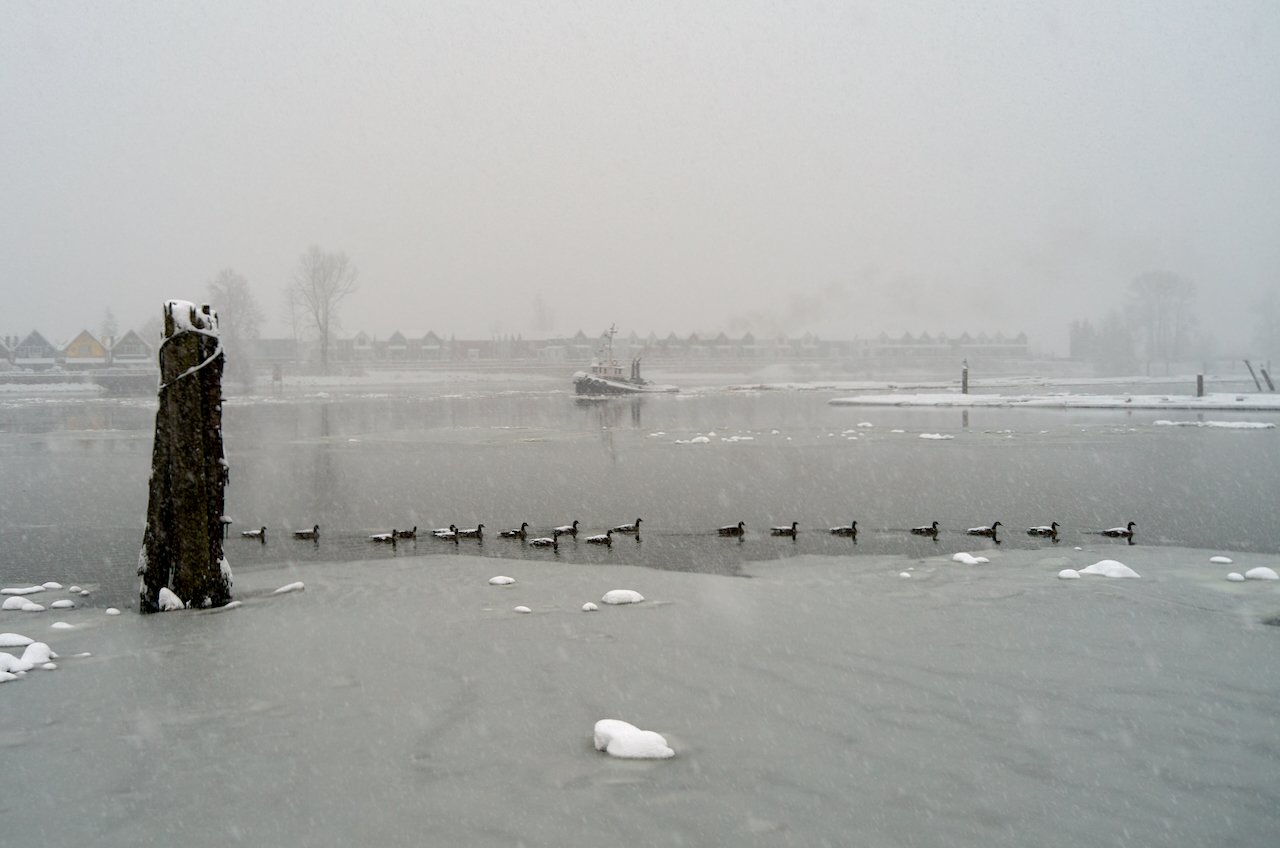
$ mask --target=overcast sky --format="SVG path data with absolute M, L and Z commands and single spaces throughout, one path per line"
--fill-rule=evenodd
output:
M 99 326 L 108 307 L 127 329 L 158 313 L 165 298 L 199 300 L 219 268 L 239 269 L 270 316 L 267 334 L 286 335 L 283 290 L 308 245 L 347 252 L 360 271 L 360 289 L 341 310 L 346 331 L 540 336 L 534 300 L 541 297 L 558 333 L 586 330 L 817 334 L 833 338 L 904 332 L 1026 331 L 1037 346 L 1064 351 L 1068 321 L 1106 313 L 1138 273 L 1168 268 L 1198 284 L 1203 326 L 1221 334 L 1240 325 L 1264 290 L 1280 287 L 1280 2 L 1253 2 L 688 2 L 580 2 L 233 3 L 203 3 L 3 3 L 0 25 L 0 334 L 42 330 L 55 342 Z

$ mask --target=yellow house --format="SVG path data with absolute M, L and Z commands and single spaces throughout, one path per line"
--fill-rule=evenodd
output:
M 84 330 L 65 346 L 63 352 L 65 367 L 69 369 L 74 369 L 104 366 L 108 364 L 108 353 L 106 347 L 89 332 Z

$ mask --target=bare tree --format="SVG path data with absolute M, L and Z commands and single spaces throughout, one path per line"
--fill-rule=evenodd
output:
M 260 337 L 260 330 L 264 315 L 253 294 L 245 277 L 234 269 L 226 268 L 221 271 L 207 285 L 208 302 L 217 310 L 223 346 L 226 356 L 227 376 L 247 387 L 252 386 L 254 371 L 254 344 Z
M 101 323 L 99 335 L 104 344 L 110 345 L 115 339 L 119 332 L 118 322 L 112 310 L 108 307 L 105 311 Z
M 1167 271 L 1152 271 L 1135 278 L 1129 285 L 1131 305 L 1129 312 L 1139 336 L 1148 375 L 1153 361 L 1164 361 L 1166 376 L 1174 359 L 1188 354 L 1191 348 L 1194 319 L 1192 308 L 1196 294 L 1195 283 L 1181 276 Z
M 288 290 L 289 299 L 303 312 L 303 319 L 318 335 L 322 370 L 328 372 L 330 338 L 337 325 L 336 310 L 341 301 L 357 289 L 358 272 L 344 252 L 326 253 L 313 244 L 303 255 Z

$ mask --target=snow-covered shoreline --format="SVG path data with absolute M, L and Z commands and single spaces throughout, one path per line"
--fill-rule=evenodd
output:
M 855 396 L 830 399 L 829 404 L 836 406 L 868 406 L 998 408 L 1157 410 L 1185 410 L 1265 412 L 1280 411 L 1280 394 L 1236 393 L 1207 394 L 1202 397 L 1186 395 L 1158 395 L 1054 394 L 1024 395 L 962 394 L 958 393 L 912 393 Z
M 1123 829 L 1133 843 L 1158 844 L 1175 832 L 1181 845 L 1263 844 L 1275 831 L 1274 758 L 1268 746 L 1280 684 L 1277 630 L 1261 623 L 1280 612 L 1280 585 L 1270 581 L 1228 582 L 1227 571 L 1277 565 L 1277 556 L 1163 548 L 1099 546 L 1096 550 L 983 551 L 989 563 L 953 561 L 953 547 L 923 561 L 890 556 L 808 557 L 750 564 L 748 579 L 620 566 L 434 556 L 238 572 L 233 610 L 112 616 L 88 606 L 56 613 L 71 629 L 51 630 L 49 613 L 0 612 L 0 630 L 33 630 L 59 654 L 58 667 L 1 686 L 6 767 L 0 771 L 0 794 L 16 811 L 2 824 L 6 843 L 123 846 L 158 840 L 185 844 L 578 845 L 663 843 L 760 845 L 844 843 L 852 832 L 868 844 L 938 844 L 941 818 L 949 846 L 1098 844 Z M 597 752 L 593 732 L 601 719 L 620 719 L 661 735 L 676 756 L 645 762 Z M 1110 556 L 1118 557 L 1142 579 L 1057 578 Z M 636 590 L 644 602 L 582 610 L 614 588 Z M 307 591 L 272 594 L 295 580 Z M 511 575 L 510 585 L 489 585 L 494 574 Z

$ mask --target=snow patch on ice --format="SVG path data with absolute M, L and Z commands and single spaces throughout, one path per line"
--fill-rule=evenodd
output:
M 116 615 L 120 615 L 121 611 L 117 608 L 112 607 L 105 610 L 105 614 L 114 616 Z
M 530 607 L 521 605 L 513 608 L 514 612 L 522 614 L 527 614 L 532 612 Z
M 184 608 L 184 604 L 178 596 L 166 587 L 162 587 L 158 593 L 157 602 L 160 611 L 169 611 L 180 610 Z
M 53 602 L 50 606 L 51 609 L 75 609 L 75 604 L 73 601 L 64 599 Z
M 954 439 L 954 436 L 949 434 L 933 433 L 921 433 L 918 438 L 932 440 L 947 440 Z
M 1074 569 L 1067 568 L 1060 571 L 1057 576 L 1061 579 L 1081 579 L 1081 574 Z
M 967 552 L 960 552 L 953 555 L 952 560 L 967 565 L 976 565 L 989 563 L 989 559 L 981 556 L 975 556 Z
M 33 594 L 47 590 L 44 586 L 30 586 L 28 587 L 20 587 L 0 588 L 0 594 L 17 596 Z
M 1249 570 L 1244 573 L 1245 579 L 1260 580 L 1280 580 L 1280 575 L 1274 570 L 1268 567 L 1260 566 Z
M 9 633 L 0 633 L 0 648 L 19 647 L 25 647 L 33 643 L 33 639 L 17 633 L 7 632 Z
M 1081 575 L 1089 575 L 1102 576 L 1110 578 L 1140 578 L 1139 574 L 1124 564 L 1110 559 L 1097 562 L 1080 571 Z
M 1227 575 L 1226 579 L 1231 582 L 1245 582 L 1245 576 L 1237 572 L 1232 572 Z
M 278 588 L 272 594 L 277 595 L 301 591 L 305 591 L 305 585 L 302 581 L 297 581 Z
M 1221 564 L 1231 564 L 1234 562 L 1231 558 L 1224 556 L 1214 556 L 1209 559 L 1210 563 Z
M 591 612 L 598 611 L 598 606 L 592 602 L 588 602 L 583 604 L 581 609 L 585 612 Z
M 605 752 L 614 757 L 634 759 L 666 759 L 674 756 L 674 750 L 669 747 L 664 737 L 656 732 L 642 730 L 624 721 L 613 719 L 606 719 L 596 722 L 594 728 L 594 743 L 596 750 Z
M 515 579 L 508 576 L 498 575 L 500 576 L 495 576 L 489 579 L 488 583 L 491 585 L 500 586 L 511 585 L 515 583 Z
M 645 600 L 641 594 L 633 590 L 623 589 L 617 589 L 607 592 L 602 598 L 602 602 L 607 604 L 616 605 L 640 603 Z
M 1202 428 L 1238 429 L 1243 430 L 1273 429 L 1277 426 L 1273 423 L 1265 422 L 1231 421 L 1188 421 L 1158 420 L 1152 423 L 1156 426 L 1193 427 Z

